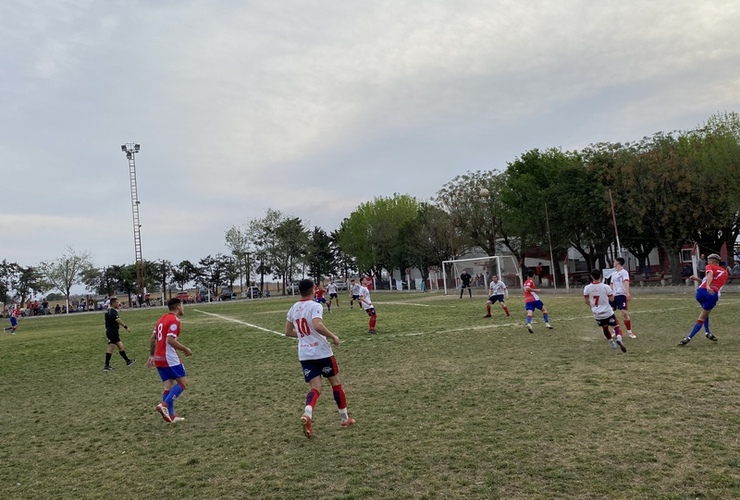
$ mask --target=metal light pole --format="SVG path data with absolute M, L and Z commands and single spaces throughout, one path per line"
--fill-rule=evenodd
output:
M 139 153 L 140 149 L 140 144 L 134 143 L 121 144 L 121 149 L 125 154 L 129 163 L 129 173 L 132 209 L 133 227 L 135 254 L 135 260 L 137 287 L 137 303 L 144 294 L 144 268 L 139 210 L 140 202 L 138 198 L 138 191 L 136 177 L 135 154 Z

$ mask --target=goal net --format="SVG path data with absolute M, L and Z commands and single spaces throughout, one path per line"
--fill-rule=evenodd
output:
M 442 262 L 442 275 L 445 294 L 460 288 L 462 283 L 460 276 L 465 271 L 471 275 L 471 286 L 474 292 L 479 291 L 483 294 L 487 293 L 488 285 L 492 276 L 496 275 L 510 288 L 521 289 L 522 285 L 521 271 L 513 256 L 481 256 L 483 257 L 449 260 Z

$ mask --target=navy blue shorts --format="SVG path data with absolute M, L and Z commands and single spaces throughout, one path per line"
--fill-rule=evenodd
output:
M 615 310 L 628 310 L 628 304 L 626 295 L 615 295 L 613 301 L 610 301 L 610 306 Z
M 717 303 L 719 298 L 717 293 L 710 293 L 707 289 L 703 288 L 699 288 L 696 293 L 696 299 L 705 311 L 711 311 L 715 307 Z
M 336 293 L 331 293 L 329 294 L 330 298 L 338 298 L 338 294 Z
M 180 365 L 168 367 L 156 367 L 162 381 L 164 382 L 168 380 L 173 380 L 187 376 L 183 365 L 181 363 Z
M 505 296 L 503 295 L 491 295 L 490 297 L 489 295 L 488 301 L 492 304 L 497 303 L 495 302 L 499 301 L 504 304 L 504 300 Z
M 618 326 L 618 323 L 615 316 L 613 315 L 608 318 L 602 319 L 596 319 L 597 324 L 601 327 L 607 326 L 611 326 L 613 327 Z
M 374 307 L 370 307 L 372 308 L 365 309 L 365 312 L 369 315 L 367 316 L 372 316 L 376 315 L 376 313 Z
M 18 321 L 16 317 L 15 316 L 11 316 L 10 319 L 11 327 L 16 327 L 18 323 Z
M 304 376 L 304 380 L 307 382 L 318 376 L 331 377 L 339 374 L 339 369 L 334 356 L 331 357 L 311 360 L 304 360 L 300 361 Z
M 326 303 L 326 299 L 322 297 L 323 298 L 317 298 L 314 300 L 318 303 Z
M 542 310 L 544 306 L 543 302 L 541 300 L 537 300 L 535 301 L 529 302 L 525 302 L 525 310 L 530 311 L 534 311 L 535 309 Z
M 352 300 L 357 300 L 359 299 L 359 295 L 352 295 Z

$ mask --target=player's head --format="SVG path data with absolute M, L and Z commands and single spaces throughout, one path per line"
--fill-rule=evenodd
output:
M 168 311 L 174 313 L 178 316 L 182 316 L 184 313 L 184 308 L 183 303 L 181 299 L 175 297 L 170 299 L 167 304 L 168 308 Z
M 600 281 L 602 277 L 602 271 L 599 269 L 594 269 L 590 272 L 593 281 L 596 282 Z
M 532 271 L 531 269 L 527 271 L 527 276 L 531 278 L 534 277 L 535 273 L 533 269 Z
M 720 263 L 721 259 L 721 258 L 718 254 L 714 253 L 712 254 L 710 254 L 707 258 L 708 261 L 713 261 L 713 263 L 714 265 L 718 265 Z
M 329 278 L 329 283 L 332 283 L 332 285 L 334 281 L 333 278 Z
M 299 282 L 298 288 L 302 298 L 311 297 L 314 293 L 314 284 L 313 280 L 309 279 L 304 279 Z
M 625 259 L 622 257 L 616 257 L 614 261 L 614 265 L 617 266 L 617 264 L 621 267 L 623 267 L 625 263 Z
M 494 283 L 497 282 L 498 282 L 498 277 L 497 275 L 493 275 L 492 274 L 491 279 Z
M 355 284 L 355 280 L 354 278 L 350 280 L 351 284 Z
M 117 309 L 120 308 L 120 303 L 117 297 L 111 297 L 109 303 L 111 308 Z

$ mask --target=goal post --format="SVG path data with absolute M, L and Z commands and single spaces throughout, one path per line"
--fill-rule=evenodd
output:
M 447 260 L 442 262 L 442 275 L 445 295 L 449 294 L 450 290 L 458 289 L 461 284 L 460 275 L 466 270 L 473 278 L 470 283 L 475 287 L 482 287 L 485 293 L 492 275 L 497 275 L 508 287 L 521 289 L 522 283 L 521 271 L 513 256 L 485 256 L 470 258 Z

